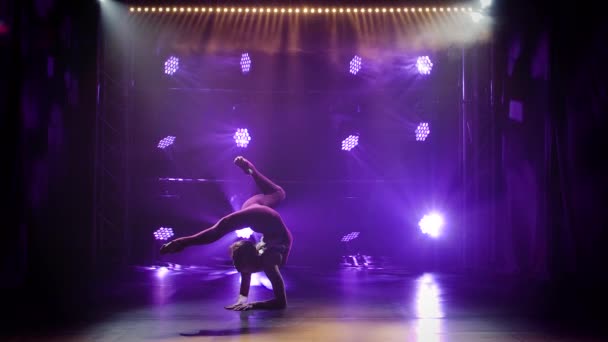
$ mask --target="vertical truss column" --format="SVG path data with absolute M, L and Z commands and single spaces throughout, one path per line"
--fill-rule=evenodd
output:
M 124 265 L 128 258 L 128 245 L 129 209 L 128 197 L 129 191 L 128 143 L 128 119 L 131 109 L 129 97 L 131 86 L 131 56 L 129 44 L 120 43 L 120 48 L 115 48 L 118 39 L 113 39 L 103 27 L 103 18 L 101 18 L 98 31 L 97 102 L 95 129 L 93 227 L 91 238 L 92 263 L 99 266 L 111 266 Z

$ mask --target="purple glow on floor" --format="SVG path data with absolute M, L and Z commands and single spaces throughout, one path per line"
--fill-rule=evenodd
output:
M 251 140 L 251 136 L 249 134 L 248 130 L 245 128 L 238 128 L 233 137 L 234 140 L 237 146 L 242 148 L 246 148 Z
M 359 136 L 357 135 L 351 135 L 342 141 L 342 150 L 349 151 L 351 150 L 358 145 Z
M 169 272 L 168 268 L 166 267 L 161 267 L 157 269 L 156 272 L 157 277 L 162 278 L 164 278 Z
M 249 227 L 245 227 L 247 228 L 240 229 L 235 231 L 237 237 L 246 239 L 250 238 L 250 236 L 255 232 Z
M 421 319 L 438 318 L 442 318 L 444 315 L 441 307 L 440 290 L 438 285 L 432 275 L 427 273 L 421 276 L 417 281 L 417 288 L 415 300 L 416 302 L 416 316 Z

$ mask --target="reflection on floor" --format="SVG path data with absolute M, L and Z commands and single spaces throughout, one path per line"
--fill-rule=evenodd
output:
M 101 341 L 182 341 L 191 338 L 203 341 L 422 341 L 569 341 L 600 340 L 580 335 L 576 336 L 544 323 L 535 308 L 535 294 L 512 290 L 518 287 L 508 279 L 478 279 L 450 274 L 416 273 L 396 268 L 371 268 L 345 267 L 323 271 L 310 268 L 288 267 L 283 271 L 288 293 L 289 306 L 286 310 L 237 312 L 225 310 L 224 306 L 233 302 L 237 296 L 240 278 L 231 268 L 214 268 L 167 264 L 145 267 L 134 267 L 124 279 L 107 287 L 83 311 L 96 312 L 78 324 L 40 331 L 25 329 L 8 340 Z M 272 295 L 268 280 L 261 273 L 254 280 L 250 296 L 253 300 L 268 298 Z

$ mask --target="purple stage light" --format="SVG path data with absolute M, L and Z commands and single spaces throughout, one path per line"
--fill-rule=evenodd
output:
M 358 56 L 354 56 L 352 60 L 350 62 L 349 68 L 349 72 L 354 75 L 355 75 L 360 71 L 362 64 L 362 58 Z
M 430 133 L 430 129 L 429 124 L 425 122 L 420 122 L 415 131 L 416 139 L 416 141 L 425 141 L 428 136 Z
M 351 150 L 358 145 L 359 136 L 357 135 L 351 135 L 342 141 L 342 150 L 349 151 Z
M 167 240 L 173 236 L 174 236 L 173 230 L 174 229 L 165 227 L 161 227 L 153 233 L 156 240 Z
M 248 227 L 238 230 L 235 231 L 237 237 L 246 239 L 250 238 L 250 236 L 255 232 L 249 227 Z
M 250 71 L 252 62 L 251 63 L 251 59 L 248 53 L 243 53 L 241 57 L 240 63 L 241 69 L 243 74 L 247 74 Z
M 165 74 L 170 75 L 172 75 L 176 73 L 179 68 L 179 58 L 175 57 L 176 56 L 172 56 L 168 58 L 164 64 L 164 70 Z
M 427 56 L 422 56 L 417 58 L 416 66 L 417 68 L 419 73 L 423 75 L 429 75 L 431 72 L 433 65 L 429 57 Z
M 160 140 L 157 146 L 158 148 L 163 149 L 173 144 L 175 140 L 175 136 L 168 136 Z
M 444 223 L 443 218 L 439 215 L 435 213 L 424 215 L 424 216 L 419 222 L 419 226 L 422 233 L 430 236 L 435 238 L 439 236 Z
M 238 128 L 233 137 L 235 142 L 237 146 L 242 148 L 246 148 L 251 140 L 251 136 L 249 134 L 247 129 L 245 128 Z
M 272 285 L 270 281 L 264 274 L 260 273 L 252 273 L 251 276 L 250 282 L 250 286 L 261 286 L 269 290 L 273 289 Z M 239 283 L 242 281 L 241 277 Z
M 348 242 L 355 239 L 359 236 L 360 232 L 351 232 L 351 233 L 344 235 L 341 240 L 343 242 Z

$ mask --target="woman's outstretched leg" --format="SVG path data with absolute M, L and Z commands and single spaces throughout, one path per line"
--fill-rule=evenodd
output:
M 280 202 L 285 199 L 285 192 L 282 187 L 281 187 L 259 172 L 252 163 L 243 157 L 241 155 L 234 160 L 235 164 L 241 168 L 246 173 L 252 176 L 256 184 L 262 193 L 254 196 L 250 198 L 243 204 L 242 208 L 244 209 L 254 204 L 262 205 L 270 207 L 274 207 Z
M 234 230 L 258 224 L 265 224 L 269 218 L 272 219 L 272 214 L 268 214 L 267 209 L 258 208 L 254 208 L 242 209 L 225 216 L 219 220 L 212 226 L 199 232 L 199 233 L 189 236 L 181 237 L 170 242 L 162 246 L 160 252 L 161 254 L 174 253 L 179 252 L 190 246 L 213 243 Z

